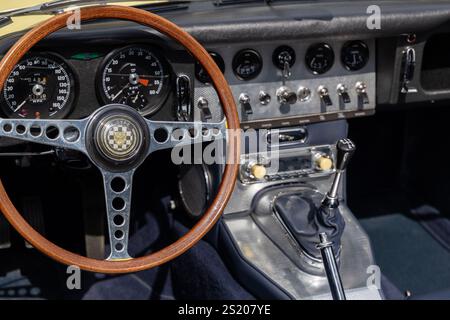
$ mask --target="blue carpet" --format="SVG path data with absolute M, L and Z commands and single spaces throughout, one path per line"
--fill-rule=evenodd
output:
M 380 267 L 382 272 L 402 291 L 408 290 L 415 294 L 424 294 L 450 287 L 450 253 L 442 246 L 417 222 L 401 214 L 390 214 L 381 216 L 362 219 L 360 221 L 365 230 L 369 234 L 377 263 Z

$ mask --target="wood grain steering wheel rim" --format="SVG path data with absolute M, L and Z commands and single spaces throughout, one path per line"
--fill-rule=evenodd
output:
M 85 257 L 68 251 L 56 245 L 45 238 L 30 226 L 13 205 L 3 185 L 0 180 L 0 209 L 13 227 L 30 243 L 37 249 L 55 260 L 67 265 L 75 265 L 84 270 L 103 273 L 124 273 L 135 272 L 151 268 L 172 260 L 186 251 L 199 241 L 213 226 L 219 219 L 232 193 L 238 172 L 240 149 L 240 135 L 235 133 L 232 137 L 228 136 L 227 151 L 227 160 L 222 180 L 216 197 L 204 215 L 191 230 L 175 242 L 157 252 L 141 257 L 120 261 L 99 260 Z M 240 125 L 233 96 L 229 86 L 222 73 L 208 53 L 193 37 L 176 25 L 157 15 L 136 8 L 117 6 L 97 6 L 80 8 L 80 21 L 99 19 L 115 19 L 132 21 L 152 28 L 175 40 L 187 49 L 201 64 L 210 77 L 219 97 L 227 122 L 228 129 L 239 129 Z M 10 49 L 0 62 L 0 87 L 2 87 L 14 67 L 20 60 L 34 45 L 45 37 L 65 27 L 69 18 L 73 15 L 72 10 L 55 16 L 33 28 L 18 40 Z

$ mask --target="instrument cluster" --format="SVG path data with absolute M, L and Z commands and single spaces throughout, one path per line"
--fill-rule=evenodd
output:
M 68 116 L 77 104 L 79 96 L 86 93 L 79 91 L 86 80 L 86 72 L 80 77 L 80 70 L 73 65 L 72 59 L 55 52 L 43 51 L 29 53 L 16 65 L 5 82 L 0 99 L 2 112 L 5 116 L 13 118 L 63 118 Z M 171 66 L 159 50 L 151 46 L 141 45 L 131 45 L 113 50 L 102 56 L 97 57 L 101 61 L 95 64 L 96 68 L 88 67 L 88 75 L 95 79 L 95 94 L 98 106 L 116 103 L 129 105 L 145 116 L 154 114 L 162 107 L 170 92 Z

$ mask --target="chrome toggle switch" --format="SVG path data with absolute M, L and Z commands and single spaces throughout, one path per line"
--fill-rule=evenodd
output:
M 176 86 L 177 108 L 177 116 L 178 120 L 183 121 L 189 121 L 191 116 L 191 82 L 189 77 L 185 75 L 179 75 L 176 80 Z
M 303 102 L 308 101 L 311 97 L 311 90 L 309 88 L 301 86 L 301 88 L 300 86 L 297 92 L 298 98 L 301 102 Z
M 358 98 L 362 104 L 368 104 L 369 102 L 369 100 L 367 92 L 367 86 L 364 82 L 358 81 L 355 86 L 355 90 L 358 96 Z
M 242 108 L 243 113 L 245 113 L 246 115 L 250 115 L 254 113 L 253 112 L 250 102 L 250 98 L 248 94 L 246 93 L 241 93 L 241 95 L 239 97 L 239 101 Z
M 208 120 L 212 119 L 212 114 L 209 108 L 209 103 L 207 99 L 203 97 L 200 97 L 197 102 L 197 107 L 201 110 L 201 114 L 202 120 Z
M 416 54 L 415 49 L 411 47 L 407 47 L 402 53 L 401 76 L 401 80 L 400 91 L 402 94 L 411 93 L 417 93 L 417 88 L 411 87 L 409 83 L 413 80 L 415 71 L 416 63 Z
M 261 105 L 268 105 L 270 103 L 271 99 L 271 98 L 270 94 L 264 91 L 260 91 L 259 94 L 259 100 Z
M 350 97 L 348 93 L 348 88 L 343 84 L 338 84 L 337 88 L 336 89 L 337 93 L 344 104 L 350 103 L 351 101 Z
M 324 86 L 323 85 L 319 86 L 317 91 L 321 100 L 324 104 L 326 106 L 331 106 L 332 104 L 331 98 L 330 98 L 328 89 Z
M 278 88 L 276 92 L 277 97 L 278 101 L 282 104 L 295 104 L 297 100 L 297 96 L 295 92 L 291 91 L 288 87 L 284 86 L 283 86 L 279 88 Z

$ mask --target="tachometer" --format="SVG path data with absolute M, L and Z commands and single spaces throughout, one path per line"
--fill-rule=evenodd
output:
M 167 64 L 163 58 L 152 49 L 134 46 L 130 46 L 114 51 L 108 55 L 100 67 L 98 74 L 97 88 L 100 97 L 105 104 L 114 103 L 121 103 L 132 107 L 145 115 L 151 114 L 157 111 L 164 102 L 167 97 L 169 86 L 169 73 Z
M 45 54 L 31 55 L 23 60 L 15 66 L 5 83 L 3 90 L 3 98 L 8 106 L 3 108 L 6 115 L 11 117 L 18 116 L 24 118 L 61 118 L 67 115 L 73 106 L 76 95 L 77 85 L 73 71 L 63 59 L 56 54 Z

